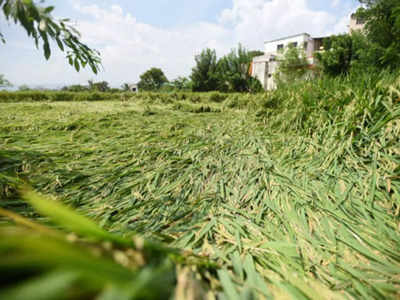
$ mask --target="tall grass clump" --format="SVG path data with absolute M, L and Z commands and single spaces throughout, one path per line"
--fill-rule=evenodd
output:
M 0 278 L 0 299 L 26 299 L 26 295 L 36 295 L 40 299 L 275 299 L 398 299 L 400 287 L 400 82 L 397 74 L 382 73 L 359 76 L 351 75 L 334 78 L 319 78 L 259 94 L 229 94 L 224 101 L 211 101 L 209 94 L 184 93 L 159 95 L 150 93 L 132 96 L 132 101 L 123 99 L 99 102 L 1 103 L 4 113 L 0 114 L 0 212 L 2 216 L 0 230 L 0 272 L 11 275 Z M 209 107 L 214 113 L 208 113 L 202 107 Z

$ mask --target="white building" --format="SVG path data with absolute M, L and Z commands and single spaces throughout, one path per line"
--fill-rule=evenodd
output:
M 315 64 L 314 53 L 317 51 L 323 50 L 323 38 L 317 37 L 319 38 L 311 37 L 308 33 L 299 34 L 265 42 L 264 45 L 264 55 L 256 57 L 253 60 L 251 68 L 251 75 L 259 80 L 263 86 L 265 90 L 270 90 L 276 88 L 276 84 L 274 78 L 279 62 L 280 57 L 282 57 L 284 50 L 289 46 L 293 46 L 298 48 L 304 50 L 311 68 Z M 365 27 L 365 21 L 360 18 L 355 14 L 352 14 L 350 20 L 349 29 L 349 33 L 357 31 L 363 31 Z
M 132 92 L 138 93 L 139 91 L 139 89 L 138 84 L 130 84 L 129 86 L 129 90 Z
M 365 27 L 365 21 L 357 16 L 356 14 L 352 14 L 350 19 L 350 23 L 349 28 L 350 33 L 358 31 L 363 31 Z
M 279 62 L 279 58 L 282 57 L 284 50 L 291 46 L 304 50 L 310 65 L 314 65 L 314 52 L 322 49 L 322 44 L 323 38 L 312 38 L 308 33 L 304 33 L 264 42 L 264 55 L 256 57 L 253 59 L 251 71 L 251 75 L 259 80 L 263 86 L 265 90 L 270 90 L 276 88 L 276 84 L 274 78 Z

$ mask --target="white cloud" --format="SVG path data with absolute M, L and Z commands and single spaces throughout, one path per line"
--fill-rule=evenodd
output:
M 165 29 L 138 22 L 130 13 L 124 13 L 121 7 L 113 5 L 110 10 L 103 9 L 96 5 L 85 6 L 78 3 L 74 7 L 81 13 L 91 15 L 92 19 L 78 22 L 78 27 L 87 42 L 101 52 L 106 73 L 106 79 L 113 81 L 135 81 L 141 73 L 153 66 L 162 68 L 171 80 L 180 75 L 188 75 L 193 64 L 195 54 L 205 47 L 213 47 L 222 53 L 228 50 L 232 41 L 230 42 L 231 32 L 219 24 L 205 23 L 197 23 L 186 27 L 171 29 Z
M 321 36 L 333 31 L 333 28 L 338 21 L 337 17 L 327 12 L 311 10 L 308 6 L 306 0 L 274 0 L 270 1 L 260 0 L 234 0 L 234 4 L 232 9 L 227 9 L 222 12 L 220 20 L 221 24 L 229 24 L 233 26 L 233 32 L 235 39 L 242 42 L 251 47 L 262 47 L 263 41 L 289 35 L 305 32 L 315 35 Z

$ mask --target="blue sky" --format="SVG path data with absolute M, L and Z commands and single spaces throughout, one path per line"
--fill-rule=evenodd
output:
M 206 0 L 199 1 L 177 0 L 75 0 L 53 1 L 47 0 L 46 4 L 51 5 L 55 3 L 56 9 L 54 15 L 58 17 L 70 17 L 81 32 L 84 41 L 101 52 L 104 69 L 97 77 L 88 71 L 77 73 L 67 64 L 63 54 L 54 49 L 50 62 L 45 60 L 40 51 L 36 50 L 32 42 L 21 29 L 13 24 L 8 24 L 0 15 L 0 29 L 8 41 L 5 45 L 0 45 L 0 56 L 2 60 L 0 67 L 0 74 L 4 74 L 14 85 L 51 86 L 86 82 L 90 79 L 96 80 L 107 80 L 114 86 L 119 86 L 125 82 L 136 82 L 140 74 L 152 67 L 161 67 L 169 79 L 189 75 L 194 63 L 194 56 L 206 47 L 214 48 L 220 56 L 241 43 L 247 48 L 263 50 L 263 41 L 283 36 L 304 32 L 319 36 L 346 32 L 349 15 L 358 5 L 358 1 L 354 0 Z
M 119 5 L 124 11 L 129 12 L 139 20 L 137 21 L 156 26 L 170 27 L 174 27 L 200 21 L 206 21 L 213 22 L 217 21 L 219 12 L 226 8 L 232 6 L 232 0 L 205 0 L 201 1 L 175 0 L 115 0 L 101 1 L 88 0 L 79 2 L 86 4 L 94 4 L 106 9 L 113 5 Z M 75 1 L 64 1 L 57 5 L 57 12 L 67 15 L 78 17 L 77 11 L 73 9 L 71 5 Z

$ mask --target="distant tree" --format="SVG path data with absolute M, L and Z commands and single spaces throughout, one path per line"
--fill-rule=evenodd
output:
M 25 84 L 18 87 L 19 92 L 20 91 L 29 91 L 32 89 L 27 85 Z
M 5 75 L 0 74 L 0 88 L 7 87 L 9 87 L 13 85 L 3 76 Z
M 55 42 L 60 50 L 65 52 L 70 65 L 74 66 L 77 71 L 89 65 L 94 73 L 98 73 L 101 63 L 99 52 L 90 48 L 80 41 L 81 37 L 79 33 L 70 23 L 69 19 L 64 19 L 58 20 L 54 19 L 51 13 L 54 9 L 53 5 L 45 7 L 37 4 L 32 0 L 0 0 L 0 12 L 4 15 L 7 20 L 11 20 L 15 23 L 21 25 L 25 30 L 30 38 L 32 37 L 37 48 L 41 43 L 46 60 L 49 59 L 51 55 L 50 41 Z M 3 34 L 0 31 L 0 41 L 6 42 Z M 44 1 L 40 1 L 42 4 Z
M 125 83 L 121 85 L 121 90 L 126 92 L 130 91 L 130 85 L 127 83 Z
M 192 69 L 192 73 L 190 77 L 192 81 L 193 87 L 192 85 L 193 91 L 200 91 L 204 92 L 217 90 L 219 83 L 219 77 L 217 71 L 217 60 L 216 51 L 211 49 L 205 49 L 200 54 L 195 57 L 196 66 Z
M 400 0 L 359 0 L 365 6 L 357 11 L 357 17 L 363 19 L 366 23 L 366 29 L 365 31 L 368 38 L 374 45 L 374 47 L 378 48 L 376 52 L 380 51 L 381 53 L 378 61 L 381 67 L 385 68 L 388 67 L 393 69 L 400 67 Z
M 180 90 L 187 90 L 191 89 L 191 82 L 188 78 L 184 77 L 179 77 L 172 81 L 172 85 L 173 85 L 175 89 Z
M 315 55 L 324 73 L 331 76 L 336 76 L 348 74 L 352 71 L 365 72 L 372 72 L 383 67 L 379 61 L 383 54 L 382 49 L 374 43 L 369 40 L 363 33 L 357 32 L 353 32 L 351 35 L 347 34 L 332 36 L 324 40 L 324 47 L 325 51 L 317 53 Z
M 400 68 L 400 1 L 396 0 L 359 0 L 364 6 L 357 11 L 356 17 L 365 22 L 365 29 L 361 32 L 354 32 L 350 35 L 347 34 L 331 37 L 325 40 L 324 44 L 325 52 L 317 54 L 317 57 L 325 74 L 336 76 L 350 73 L 351 71 L 362 72 L 373 72 L 388 68 L 393 70 L 394 69 Z
M 172 92 L 176 90 L 175 87 L 171 82 L 166 82 L 168 83 L 165 83 L 156 91 L 163 92 L 167 93 Z
M 308 71 L 309 65 L 306 55 L 304 51 L 298 48 L 293 46 L 289 46 L 283 53 L 283 58 L 279 59 L 279 63 L 277 71 L 275 75 L 276 80 L 278 85 L 284 83 L 289 83 L 294 82 L 301 79 L 304 79 Z
M 161 69 L 157 68 L 151 68 L 140 76 L 140 80 L 138 84 L 138 86 L 140 90 L 149 91 L 155 91 L 160 89 L 164 84 L 168 82 L 167 78 Z
M 88 91 L 89 89 L 89 87 L 84 85 L 76 84 L 77 85 L 66 86 L 61 89 L 62 91 L 77 92 L 81 92 Z
M 243 47 L 239 44 L 238 48 L 233 50 L 227 55 L 223 57 L 218 61 L 217 68 L 218 77 L 220 78 L 219 83 L 218 90 L 226 92 L 251 92 L 249 91 L 257 92 L 259 90 L 253 90 L 257 87 L 255 79 L 251 77 L 250 71 L 250 65 L 254 57 L 255 56 L 259 56 L 260 52 L 249 52 Z
M 317 53 L 316 56 L 318 60 L 322 67 L 324 73 L 333 76 L 337 76 L 343 74 L 347 74 L 350 70 L 351 65 L 354 53 L 353 45 L 353 41 L 351 35 L 345 34 L 341 35 L 333 36 L 324 40 L 324 46 L 325 52 Z
M 352 42 L 352 46 L 353 50 L 352 53 L 351 70 L 358 72 L 374 72 L 379 71 L 379 69 L 385 68 L 381 62 L 381 58 L 384 54 L 384 50 L 375 43 L 371 42 L 368 37 L 364 34 L 359 32 L 354 32 L 351 34 Z
M 110 91 L 109 83 L 105 81 L 98 82 L 94 82 L 91 80 L 88 81 L 89 86 L 89 90 L 95 91 L 104 92 Z

